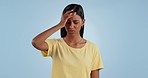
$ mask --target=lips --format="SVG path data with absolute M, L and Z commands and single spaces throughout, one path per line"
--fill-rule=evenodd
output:
M 68 30 L 69 33 L 74 33 L 76 31 L 69 29 Z

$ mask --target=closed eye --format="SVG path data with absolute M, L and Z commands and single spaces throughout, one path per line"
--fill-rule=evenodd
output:
M 78 24 L 80 22 L 77 20 L 72 21 L 75 23 L 73 24 Z

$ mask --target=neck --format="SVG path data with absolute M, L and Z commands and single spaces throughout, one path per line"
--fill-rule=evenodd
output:
M 79 35 L 74 35 L 76 36 L 72 35 L 68 35 L 67 33 L 67 37 L 66 35 L 65 39 L 72 43 L 77 42 L 83 38 Z

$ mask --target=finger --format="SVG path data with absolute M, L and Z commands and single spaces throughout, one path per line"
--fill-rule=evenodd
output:
M 70 17 L 74 15 L 74 13 L 67 13 L 65 14 L 64 15 L 64 16 L 69 18 Z
M 64 14 L 69 14 L 74 12 L 73 9 L 68 11 Z
M 70 16 L 72 16 L 76 15 L 76 12 L 72 12 L 74 13 L 70 13 Z
M 76 15 L 76 12 L 74 12 L 73 15 Z
M 68 17 L 69 18 L 73 17 L 73 16 L 77 14 L 75 13 L 70 13 Z

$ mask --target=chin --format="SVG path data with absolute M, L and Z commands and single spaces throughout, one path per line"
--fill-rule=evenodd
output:
M 73 32 L 68 32 L 67 34 L 71 35 L 75 35 L 77 33 Z

